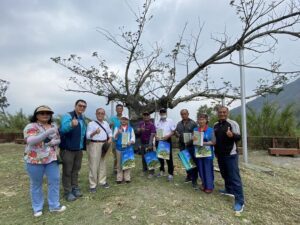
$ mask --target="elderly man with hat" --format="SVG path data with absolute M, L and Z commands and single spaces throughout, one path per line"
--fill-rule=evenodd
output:
M 141 155 L 142 159 L 143 171 L 145 174 L 147 171 L 147 166 L 144 157 L 145 154 L 148 150 L 153 149 L 152 143 L 153 145 L 153 139 L 156 132 L 155 126 L 152 122 L 151 120 L 150 113 L 148 112 L 144 112 L 143 115 L 143 120 L 139 122 L 137 130 L 137 134 L 139 135 L 141 142 Z M 154 170 L 150 170 L 152 171 L 149 171 L 149 178 L 152 178 L 154 173 Z
M 116 146 L 117 166 L 117 175 L 116 184 L 120 184 L 124 181 L 125 183 L 129 183 L 131 182 L 131 178 L 130 169 L 123 170 L 121 166 L 121 157 L 122 153 L 121 152 L 126 150 L 127 147 L 132 146 L 135 142 L 135 136 L 134 129 L 130 126 L 129 121 L 129 117 L 128 115 L 123 113 L 120 119 L 121 119 L 121 124 L 114 129 L 114 135 L 113 133 L 114 138 L 116 141 Z M 126 134 L 128 138 L 128 139 L 126 144 L 122 143 L 124 138 L 122 136 Z
M 159 112 L 160 114 L 160 118 L 159 120 L 156 124 L 156 133 L 155 140 L 158 141 L 166 141 L 170 143 L 170 155 L 169 160 L 165 160 L 167 161 L 168 169 L 168 181 L 172 181 L 173 180 L 174 170 L 172 152 L 172 143 L 171 138 L 174 133 L 176 126 L 172 119 L 168 118 L 167 117 L 167 111 L 165 108 L 161 108 Z M 163 176 L 165 172 L 164 163 L 164 159 L 159 159 L 161 165 L 160 168 L 160 172 L 157 177 Z M 162 137 L 157 136 L 158 132 L 163 134 Z

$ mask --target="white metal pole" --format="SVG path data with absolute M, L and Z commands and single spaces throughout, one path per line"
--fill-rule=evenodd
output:
M 241 105 L 242 123 L 242 139 L 243 157 L 244 161 L 247 165 L 248 161 L 248 157 L 247 138 L 247 130 L 246 113 L 246 109 L 245 90 L 245 80 L 244 61 L 244 52 L 243 45 L 239 51 L 240 70 L 240 77 L 241 95 Z

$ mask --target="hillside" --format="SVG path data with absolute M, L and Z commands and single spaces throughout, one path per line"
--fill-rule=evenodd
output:
M 264 103 L 265 102 L 276 103 L 280 108 L 284 108 L 285 107 L 289 104 L 294 103 L 295 105 L 295 115 L 297 119 L 298 122 L 300 122 L 300 101 L 299 103 L 300 97 L 300 78 L 296 80 L 295 81 L 288 84 L 284 87 L 284 90 L 277 95 L 273 94 L 270 94 L 264 97 L 259 97 L 247 103 L 247 105 L 258 112 L 260 111 Z M 242 108 L 239 107 L 232 109 L 231 112 L 232 115 L 236 115 L 240 114 L 241 109 Z

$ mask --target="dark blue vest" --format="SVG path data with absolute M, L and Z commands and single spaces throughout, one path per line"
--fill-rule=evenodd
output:
M 81 150 L 85 150 L 86 148 L 86 138 L 84 135 L 83 148 L 84 149 L 80 149 L 81 131 L 81 125 L 79 122 L 78 125 L 72 129 L 67 133 L 60 133 L 61 138 L 61 142 L 59 146 L 61 149 L 75 151 Z M 77 117 L 76 113 L 73 111 L 68 113 L 70 114 L 72 119 Z

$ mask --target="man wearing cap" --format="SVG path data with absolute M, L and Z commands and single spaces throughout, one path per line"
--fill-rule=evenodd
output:
M 235 197 L 234 211 L 239 213 L 243 211 L 244 205 L 244 201 L 243 188 L 238 165 L 237 142 L 241 139 L 240 130 L 239 126 L 237 122 L 229 119 L 228 118 L 229 111 L 227 107 L 222 106 L 218 108 L 218 116 L 219 120 L 214 126 L 214 131 L 216 140 L 215 149 L 215 154 L 217 158 L 220 171 L 225 183 L 225 189 L 220 191 L 221 194 Z
M 167 111 L 165 108 L 161 108 L 159 112 L 160 114 L 160 119 L 156 124 L 156 133 L 155 140 L 158 141 L 163 140 L 161 141 L 166 141 L 170 143 L 170 155 L 169 160 L 165 160 L 167 161 L 168 169 L 168 181 L 172 181 L 173 179 L 173 174 L 174 170 L 172 154 L 172 143 L 171 138 L 174 133 L 176 126 L 171 118 L 167 118 Z M 157 176 L 163 176 L 165 171 L 164 164 L 164 159 L 159 158 L 160 164 L 161 164 L 160 168 L 160 172 Z M 162 138 L 157 136 L 158 132 L 163 134 Z
M 109 188 L 109 185 L 106 180 L 106 155 L 102 156 L 102 149 L 105 142 L 112 143 L 112 132 L 110 128 L 108 123 L 104 120 L 105 116 L 105 110 L 102 108 L 98 108 L 96 111 L 96 116 L 97 120 L 90 122 L 87 127 L 86 137 L 90 142 L 87 147 L 88 158 L 89 164 L 89 176 L 90 192 L 95 193 L 97 189 L 97 184 L 104 188 Z
M 180 113 L 182 120 L 177 124 L 175 134 L 179 139 L 179 147 L 180 151 L 187 149 L 190 153 L 195 163 L 195 158 L 193 142 L 191 137 L 193 132 L 194 128 L 198 127 L 197 126 L 196 122 L 189 118 L 189 113 L 187 109 L 181 109 Z M 192 184 L 195 189 L 198 187 L 197 184 L 197 168 L 190 169 L 192 170 L 187 171 L 187 175 L 185 179 L 185 183 L 191 182 L 192 180 Z
M 134 130 L 129 124 L 129 116 L 126 114 L 122 114 L 121 118 L 121 122 L 120 126 L 115 128 L 113 135 L 115 140 L 116 140 L 116 146 L 117 166 L 117 175 L 116 184 L 120 184 L 124 181 L 125 183 L 129 183 L 131 182 L 131 178 L 130 169 L 123 170 L 121 166 L 121 159 L 122 151 L 125 151 L 127 147 L 132 146 L 135 142 L 135 135 Z M 126 144 L 123 143 L 123 136 L 126 132 L 127 134 L 128 139 L 126 140 Z
M 137 132 L 137 133 L 140 137 L 141 143 L 141 155 L 142 159 L 143 171 L 145 174 L 147 171 L 147 167 L 146 162 L 144 158 L 144 156 L 147 150 L 153 148 L 152 143 L 153 145 L 153 139 L 156 132 L 155 126 L 154 125 L 151 121 L 149 112 L 144 112 L 143 115 L 143 121 L 140 121 L 138 125 Z M 154 170 L 150 170 L 152 171 L 149 171 L 149 178 L 152 178 L 154 173 Z
M 119 127 L 121 123 L 121 121 L 120 120 L 124 109 L 122 104 L 117 104 L 115 109 L 116 111 L 116 116 L 112 116 L 110 119 L 110 126 L 112 131 L 114 131 L 116 127 Z M 113 168 L 115 175 L 117 172 L 117 164 L 116 147 L 116 141 L 113 137 L 112 151 L 113 155 Z
M 60 146 L 63 165 L 62 181 L 66 200 L 69 201 L 73 201 L 77 198 L 83 196 L 78 185 L 78 178 L 79 172 L 81 168 L 82 158 L 83 155 L 82 150 L 86 150 L 86 124 L 84 120 L 83 114 L 86 110 L 87 104 L 85 100 L 80 99 L 76 101 L 74 111 L 68 113 L 62 116 L 60 130 L 61 138 L 61 142 Z

